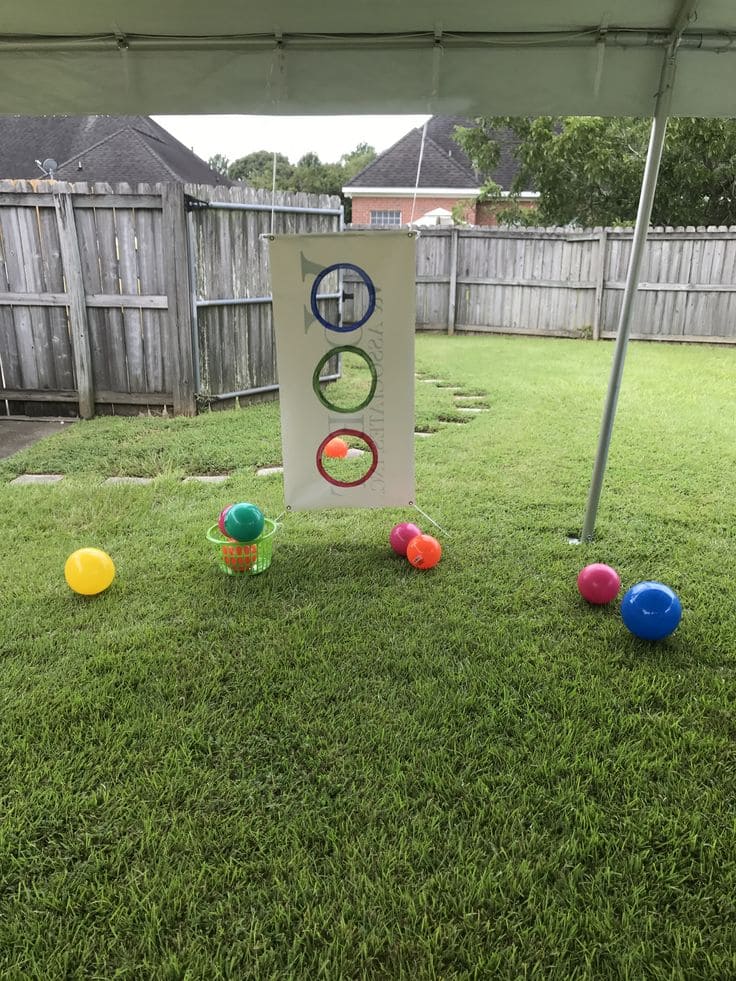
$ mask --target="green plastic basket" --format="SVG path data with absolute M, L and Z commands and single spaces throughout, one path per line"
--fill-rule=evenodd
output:
M 266 517 L 263 532 L 255 541 L 248 543 L 237 542 L 223 535 L 216 523 L 207 530 L 207 540 L 215 546 L 220 567 L 227 575 L 256 575 L 268 569 L 272 560 L 273 538 L 280 526 L 274 521 Z

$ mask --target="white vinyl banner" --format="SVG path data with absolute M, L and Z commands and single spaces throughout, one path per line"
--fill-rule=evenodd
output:
M 274 324 L 277 347 L 286 507 L 297 510 L 337 507 L 404 507 L 414 502 L 414 342 L 415 320 L 415 232 L 355 232 L 271 237 L 270 246 Z M 339 402 L 330 383 L 319 383 L 335 355 L 361 367 L 362 387 L 351 394 L 349 378 L 336 384 L 344 386 Z M 335 438 L 351 443 L 356 473 L 349 467 L 330 467 L 324 448 Z M 342 284 L 345 300 L 342 318 L 338 313 L 338 283 Z

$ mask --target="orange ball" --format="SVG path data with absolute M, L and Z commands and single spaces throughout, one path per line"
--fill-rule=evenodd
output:
M 347 456 L 348 450 L 347 442 L 339 437 L 334 437 L 325 444 L 324 453 L 327 457 L 334 458 L 343 458 Z
M 435 566 L 440 560 L 442 553 L 442 549 L 438 540 L 427 534 L 422 534 L 412 538 L 407 547 L 406 556 L 411 565 L 419 569 L 429 569 Z

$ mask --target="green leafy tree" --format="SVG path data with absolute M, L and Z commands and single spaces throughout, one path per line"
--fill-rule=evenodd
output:
M 505 204 L 508 218 L 515 214 L 519 223 L 532 217 L 535 223 L 593 225 L 631 224 L 635 220 L 650 131 L 649 119 L 586 117 L 540 117 L 533 119 L 509 117 L 480 117 L 476 129 L 458 129 L 456 137 L 480 173 L 492 174 L 499 160 L 499 148 L 493 136 L 500 129 L 510 129 L 520 140 L 515 152 L 520 168 L 511 190 L 516 193 L 531 185 L 541 194 L 537 213 L 533 217 L 519 212 L 518 197 Z M 662 225 L 715 225 L 736 223 L 736 121 L 728 119 L 673 118 L 669 124 L 651 222 Z M 480 199 L 499 202 L 499 210 L 503 212 L 497 190 L 490 183 L 483 191 Z
M 228 171 L 230 165 L 228 159 L 223 155 L 218 153 L 208 159 L 208 163 L 209 167 L 223 176 L 228 176 Z
M 345 199 L 341 188 L 376 157 L 375 148 L 361 142 L 354 150 L 343 155 L 338 163 L 323 163 L 315 152 L 305 153 L 295 166 L 283 154 L 276 154 L 276 189 L 282 191 L 298 191 L 313 194 L 335 195 L 340 197 L 346 209 L 346 220 L 350 220 L 350 199 Z M 226 158 L 219 154 L 211 158 L 210 165 L 217 161 L 220 166 L 227 165 L 227 170 L 218 170 L 234 180 L 240 180 L 255 188 L 271 189 L 273 180 L 273 152 L 261 149 L 227 164 Z
M 358 173 L 376 159 L 377 154 L 375 148 L 365 143 L 360 143 L 354 150 L 343 155 L 340 159 L 340 163 L 343 168 L 343 181 L 346 183 L 353 179 Z
M 273 185 L 273 152 L 265 150 L 259 150 L 238 159 L 229 165 L 228 175 L 231 179 L 243 181 L 253 188 L 271 189 Z M 276 190 L 293 190 L 293 177 L 294 167 L 283 154 L 276 153 Z
M 339 164 L 322 163 L 317 153 L 309 152 L 298 161 L 294 170 L 293 181 L 295 190 L 313 194 L 324 194 L 341 196 L 341 191 L 343 184 L 343 167 Z
M 353 179 L 357 174 L 376 159 L 377 154 L 375 148 L 365 143 L 360 143 L 354 150 L 342 156 L 340 162 L 343 169 L 342 182 L 342 187 Z M 345 212 L 345 222 L 350 222 L 352 218 L 352 199 L 343 197 L 341 193 Z

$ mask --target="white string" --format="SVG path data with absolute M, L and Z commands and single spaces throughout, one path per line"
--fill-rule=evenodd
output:
M 275 198 L 276 176 L 276 151 L 274 151 L 273 156 L 272 185 L 271 215 L 270 229 L 270 233 L 273 237 L 274 231 L 274 218 Z
M 415 184 L 410 220 L 409 224 L 413 223 L 414 217 L 416 200 L 421 170 L 427 127 L 427 121 L 425 121 L 422 132 L 422 136 L 417 170 Z
M 447 537 L 451 537 L 450 533 L 440 525 L 417 505 L 416 503 L 413 503 L 413 507 L 427 520 L 433 525 L 446 535 Z

